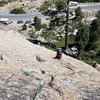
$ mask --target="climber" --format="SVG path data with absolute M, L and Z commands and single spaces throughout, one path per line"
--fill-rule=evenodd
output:
M 91 66 L 95 68 L 97 67 L 97 66 L 96 62 L 94 61 L 93 65 Z
M 55 57 L 53 58 L 58 59 L 60 60 L 62 56 L 62 54 L 61 49 L 58 49 Z

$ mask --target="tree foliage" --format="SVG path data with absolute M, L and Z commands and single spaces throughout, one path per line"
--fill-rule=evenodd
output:
M 100 19 L 100 10 L 98 11 L 97 12 L 96 17 Z
M 23 30 L 26 30 L 27 28 L 26 24 L 23 24 L 22 27 Z
M 34 18 L 35 28 L 37 31 L 41 29 L 41 19 L 36 16 Z
M 35 26 L 35 30 L 38 31 L 42 28 L 45 29 L 47 28 L 47 24 L 41 24 L 41 19 L 36 16 L 35 15 L 34 20 L 35 25 L 33 26 Z
M 9 12 L 12 14 L 25 14 L 26 12 L 22 9 L 24 8 L 16 8 L 12 10 Z
M 75 9 L 75 20 L 77 21 L 81 21 L 84 17 L 81 7 L 79 7 Z
M 7 4 L 9 2 L 5 1 L 0 1 L 0 6 L 3 6 Z
M 94 20 L 93 20 L 90 26 L 90 34 L 88 46 L 89 50 L 95 50 L 99 48 L 100 50 L 99 46 L 100 48 L 100 40 L 99 42 L 100 36 L 100 19 L 96 19 Z
M 75 42 L 77 43 L 80 48 L 80 49 L 84 50 L 84 49 L 86 46 L 88 42 L 89 38 L 90 31 L 89 30 L 89 26 L 81 23 L 79 26 L 79 28 L 75 38 Z
M 45 40 L 49 42 L 53 40 L 54 40 L 55 34 L 54 36 L 53 31 L 45 30 L 47 31 L 43 31 L 41 35 Z
M 51 5 L 52 4 L 48 1 L 47 1 L 43 3 L 39 9 L 39 11 L 44 11 L 48 9 Z
M 55 2 L 55 5 L 58 11 L 60 11 L 66 8 L 66 4 L 65 0 L 57 0 L 59 1 Z

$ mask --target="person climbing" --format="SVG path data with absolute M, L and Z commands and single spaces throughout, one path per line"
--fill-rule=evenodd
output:
M 97 67 L 97 66 L 96 62 L 94 61 L 93 65 L 91 66 L 95 68 Z
M 59 59 L 60 60 L 62 56 L 62 54 L 61 49 L 58 49 L 56 54 L 55 59 Z

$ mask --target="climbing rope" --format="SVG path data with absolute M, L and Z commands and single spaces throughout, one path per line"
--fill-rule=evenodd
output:
M 75 72 L 71 67 L 67 66 L 65 67 L 67 68 L 72 71 L 73 71 L 73 75 Z
M 41 87 L 40 81 L 36 92 L 34 98 L 33 96 L 33 100 L 36 100 L 36 98 L 40 91 Z
M 57 73 L 60 69 L 59 67 L 56 71 L 50 74 L 50 73 L 40 80 L 38 85 L 34 98 L 33 96 L 33 100 L 36 100 L 36 98 L 38 95 L 41 89 L 41 83 L 46 77 L 50 76 L 52 76 Z M 75 72 L 71 67 L 67 66 L 65 67 L 67 68 L 72 71 L 73 71 L 73 75 Z M 62 61 L 61 64 L 62 66 Z M 62 67 L 61 66 L 61 68 L 62 68 Z M 51 77 L 51 78 L 52 78 L 53 77 Z M 52 79 L 51 80 L 52 82 Z

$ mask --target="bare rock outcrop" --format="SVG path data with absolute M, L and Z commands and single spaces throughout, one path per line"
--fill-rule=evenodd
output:
M 41 100 L 100 100 L 100 72 L 95 69 L 91 66 L 66 55 L 63 54 L 61 60 L 53 59 L 53 56 L 55 56 L 56 52 L 47 49 L 38 45 L 36 45 L 26 40 L 26 37 L 17 32 L 13 30 L 5 31 L 7 30 L 0 30 L 0 55 L 1 59 L 0 64 L 0 100 L 36 100 L 34 99 Z M 7 58 L 7 62 L 3 60 Z M 37 60 L 35 55 L 40 55 L 38 56 L 37 56 Z
M 34 12 L 37 8 L 41 6 L 45 0 L 22 0 L 21 2 L 16 0 L 16 1 L 8 3 L 8 4 L 2 7 L 0 7 L 1 11 L 4 12 L 8 13 L 12 10 L 16 8 L 23 8 L 27 13 L 32 12 Z

